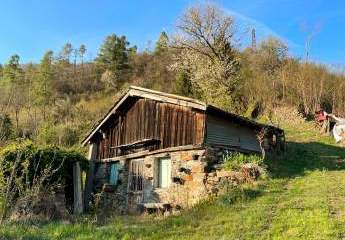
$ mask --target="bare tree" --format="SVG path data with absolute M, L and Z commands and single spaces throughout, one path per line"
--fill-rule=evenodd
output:
M 312 27 L 311 28 L 307 26 L 307 25 L 304 21 L 301 25 L 301 31 L 305 33 L 306 34 L 305 43 L 305 61 L 308 62 L 310 57 L 311 47 L 312 42 L 316 35 L 320 32 L 321 28 L 321 24 L 319 23 L 316 24 Z

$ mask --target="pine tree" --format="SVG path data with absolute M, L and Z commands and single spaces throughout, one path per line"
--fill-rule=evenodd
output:
M 79 55 L 81 59 L 81 63 L 83 66 L 84 61 L 84 57 L 87 50 L 85 45 L 83 44 L 81 44 L 78 51 L 79 51 Z
M 155 50 L 155 54 L 159 55 L 160 54 L 166 51 L 168 47 L 169 39 L 167 34 L 164 30 L 160 35 L 158 41 L 157 39 Z
M 38 73 L 38 77 L 36 81 L 34 82 L 34 86 L 35 92 L 34 90 L 35 98 L 35 104 L 40 107 L 41 107 L 44 120 L 46 117 L 46 106 L 49 105 L 52 99 L 52 83 L 54 74 L 53 67 L 53 52 L 51 51 L 47 51 L 44 55 L 40 63 Z
M 121 86 L 127 76 L 128 72 L 130 69 L 129 59 L 129 55 L 133 53 L 133 48 L 129 48 L 129 42 L 127 41 L 125 36 L 118 37 L 117 35 L 113 34 L 106 38 L 104 42 L 99 51 L 98 56 L 95 61 L 99 70 L 103 75 L 102 80 L 112 87 L 116 88 Z
M 178 72 L 176 76 L 176 93 L 184 96 L 191 96 L 192 94 L 192 86 L 189 74 L 184 70 L 182 70 Z
M 59 59 L 61 62 L 65 62 L 65 63 L 69 64 L 70 62 L 71 55 L 73 51 L 73 47 L 71 43 L 66 43 L 63 47 L 60 53 L 59 54 Z
M 6 105 L 5 112 L 4 110 L 5 114 L 10 107 L 14 109 L 16 120 L 16 126 L 18 131 L 19 121 L 19 114 L 22 107 L 25 103 L 26 99 L 25 100 L 26 94 L 24 80 L 23 70 L 20 66 L 19 60 L 20 60 L 19 55 L 15 55 L 11 56 L 9 62 L 5 66 L 3 70 L 3 79 L 5 88 L 8 96 Z

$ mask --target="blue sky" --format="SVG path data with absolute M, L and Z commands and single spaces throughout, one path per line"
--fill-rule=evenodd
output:
M 96 57 L 98 48 L 105 36 L 114 33 L 127 36 L 128 40 L 142 49 L 152 46 L 162 30 L 172 33 L 177 18 L 186 7 L 203 1 L 181 0 L 168 1 L 132 0 L 123 1 L 117 0 L 0 0 L 0 63 L 8 61 L 9 56 L 15 53 L 20 55 L 22 62 L 38 62 L 45 51 L 49 49 L 58 52 L 64 43 L 69 42 L 76 46 L 82 43 L 86 44 L 88 51 L 87 58 Z M 291 54 L 299 57 L 303 56 L 304 43 L 307 33 L 318 30 L 312 42 L 311 53 L 311 60 L 328 64 L 344 65 L 345 61 L 345 29 L 345 1 L 303 0 L 219 0 L 215 2 L 230 14 L 235 16 L 240 27 L 240 37 L 245 45 L 250 36 L 244 30 L 253 27 L 257 28 L 257 35 L 259 40 L 271 35 L 279 37 L 289 44 Z

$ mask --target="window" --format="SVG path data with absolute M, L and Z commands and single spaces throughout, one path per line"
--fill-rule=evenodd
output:
M 110 172 L 109 183 L 112 185 L 116 185 L 118 183 L 119 171 L 120 164 L 117 162 L 115 163 L 111 163 L 110 168 Z
M 132 191 L 142 191 L 143 189 L 144 179 L 143 175 L 144 165 L 144 161 L 142 160 L 132 160 L 129 165 L 129 190 Z
M 171 159 L 169 158 L 160 158 L 158 164 L 158 187 L 163 188 L 169 187 L 171 183 Z

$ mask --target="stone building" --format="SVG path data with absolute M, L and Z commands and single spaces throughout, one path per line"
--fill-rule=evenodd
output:
M 264 151 L 268 152 L 284 150 L 284 131 L 275 127 L 258 123 L 234 114 L 224 111 L 200 101 L 194 99 L 132 86 L 127 92 L 110 110 L 83 141 L 83 145 L 89 145 L 90 170 L 87 179 L 87 185 L 85 189 L 85 200 L 87 204 L 92 194 L 103 193 L 103 204 L 114 206 L 114 211 L 121 213 L 142 209 L 167 208 L 184 208 L 192 205 L 212 193 L 212 181 L 218 181 L 222 177 L 231 177 L 219 169 L 223 154 L 234 151 L 238 152 L 260 154 Z

